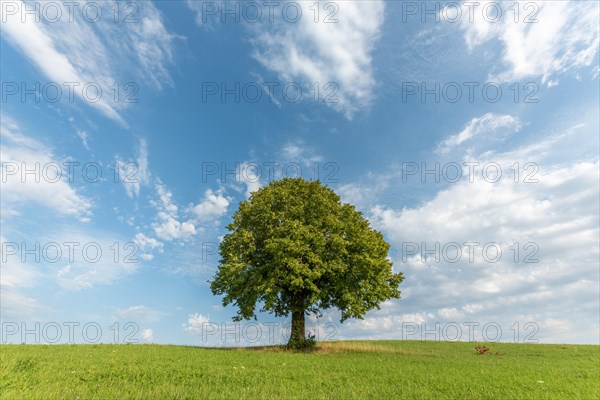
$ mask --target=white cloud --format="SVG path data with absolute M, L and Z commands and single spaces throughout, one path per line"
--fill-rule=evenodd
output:
M 463 17 L 460 24 L 464 32 L 464 38 L 470 50 L 498 38 L 503 47 L 503 59 L 505 70 L 497 72 L 491 79 L 505 82 L 541 76 L 542 82 L 552 85 L 556 84 L 556 76 L 561 75 L 571 70 L 593 65 L 599 44 L 599 27 L 597 22 L 599 2 L 559 1 L 529 2 L 527 8 L 518 3 L 520 11 L 518 24 L 514 22 L 514 11 L 507 8 L 515 8 L 513 3 L 481 1 L 473 9 L 474 20 L 469 22 L 469 7 L 463 5 Z M 493 9 L 499 5 L 503 7 L 502 12 L 503 17 L 498 22 L 488 22 L 484 16 L 484 10 L 492 5 L 490 13 L 493 17 Z M 525 20 L 538 22 L 526 23 Z
M 151 253 L 156 249 L 162 253 L 163 251 L 163 243 L 153 238 L 147 236 L 142 233 L 137 233 L 134 239 L 134 243 L 138 245 L 141 252 L 140 256 L 146 261 L 151 261 L 155 256 Z
M 404 300 L 396 306 L 422 313 L 437 310 L 428 322 L 445 321 L 497 321 L 506 331 L 516 321 L 536 323 L 540 328 L 538 338 L 543 341 L 566 342 L 591 341 L 598 333 L 598 325 L 581 328 L 585 323 L 577 323 L 578 329 L 585 329 L 588 334 L 542 330 L 549 318 L 589 322 L 597 312 L 597 297 L 599 236 L 597 203 L 600 196 L 598 183 L 600 179 L 598 158 L 565 162 L 558 157 L 566 139 L 581 143 L 589 142 L 595 134 L 588 129 L 579 127 L 547 138 L 540 142 L 524 145 L 502 153 L 486 149 L 477 154 L 462 152 L 464 159 L 479 161 L 482 165 L 475 169 L 472 182 L 465 178 L 457 183 L 445 187 L 428 200 L 416 206 L 399 209 L 377 206 L 371 209 L 371 223 L 385 233 L 392 246 L 400 255 L 394 257 L 395 268 L 404 272 L 406 279 L 402 286 Z M 517 162 L 521 167 L 532 160 L 540 167 L 535 176 L 537 183 L 523 183 L 523 174 L 516 183 L 510 169 Z M 494 184 L 483 179 L 481 167 L 493 161 L 503 167 L 503 178 Z M 487 243 L 498 244 L 502 252 L 501 260 L 494 262 L 485 259 L 483 247 Z M 459 245 L 461 260 L 453 262 L 454 250 L 445 258 L 442 248 L 449 243 Z M 402 262 L 402 252 L 413 255 L 406 245 L 417 243 L 417 254 Z M 433 250 L 437 241 L 440 249 L 427 256 L 423 246 Z M 522 304 L 527 304 L 528 314 L 520 314 Z M 478 242 L 473 251 L 467 246 L 467 242 Z M 533 254 L 533 262 L 525 263 L 525 256 Z M 381 314 L 377 313 L 372 316 L 377 320 Z M 515 243 L 519 251 L 516 256 Z
M 251 194 L 256 191 L 260 189 L 263 185 L 261 182 L 261 177 L 254 168 L 251 168 L 251 164 L 248 162 L 244 162 L 241 167 L 238 176 L 238 181 L 243 181 L 246 186 L 246 190 L 245 194 L 246 198 L 250 198 Z
M 142 9 L 145 15 L 141 18 L 140 23 L 134 24 L 128 24 L 129 32 L 131 39 L 131 47 L 143 72 L 153 83 L 156 87 L 161 88 L 165 83 L 172 86 L 172 80 L 166 66 L 173 62 L 173 56 L 172 41 L 176 38 L 182 38 L 168 32 L 164 26 L 161 14 L 151 3 L 142 5 Z
M 337 188 L 336 192 L 340 195 L 342 202 L 352 204 L 356 206 L 365 203 L 366 199 L 371 193 L 364 193 L 369 189 L 359 184 L 353 183 L 347 183 L 349 184 L 344 184 Z
M 26 263 L 19 262 L 15 262 L 15 256 L 11 256 L 5 255 L 7 262 L 3 262 L 1 267 L 0 284 L 3 290 L 6 288 L 32 287 L 37 284 L 41 276 L 40 272 Z M 19 243 L 10 243 L 2 240 L 2 246 L 10 250 L 13 244 L 17 249 L 21 248 Z
M 46 320 L 48 313 L 51 309 L 46 302 L 41 302 L 34 298 L 22 294 L 12 288 L 3 287 L 0 291 L 0 295 L 1 313 L 2 319 L 17 321 L 27 319 L 32 319 L 38 321 L 42 321 Z
M 22 133 L 16 123 L 7 116 L 2 115 L 2 122 L 0 126 L 0 136 L 2 140 L 2 145 L 0 149 L 0 157 L 2 161 L 2 174 L 4 182 L 2 182 L 2 201 L 1 205 L 3 218 L 13 215 L 19 215 L 22 207 L 27 203 L 35 203 L 64 216 L 73 216 L 84 222 L 91 216 L 92 202 L 77 192 L 69 182 L 68 172 L 63 164 L 64 161 L 55 156 L 52 149 L 40 142 Z M 22 175 L 25 170 L 38 170 L 36 174 Z M 52 196 L 47 195 L 52 192 Z
M 219 7 L 226 5 L 225 1 L 219 3 L 206 0 L 187 0 L 186 3 L 189 8 L 194 11 L 196 16 L 195 21 L 196 25 L 204 29 L 209 30 L 213 30 L 213 23 L 216 18 L 220 19 L 220 16 L 216 13 L 213 14 L 213 9 L 215 8 L 219 9 Z
M 449 320 L 456 320 L 457 318 L 461 318 L 464 316 L 463 315 L 457 308 L 453 307 L 447 308 L 449 307 L 444 307 L 438 311 L 438 315 L 443 318 Z
M 370 315 L 362 320 L 351 320 L 340 326 L 339 336 L 335 338 L 343 340 L 352 339 L 359 337 L 371 340 L 382 339 L 402 339 L 402 331 L 405 325 L 419 325 L 425 323 L 435 317 L 432 313 L 423 313 L 418 312 L 414 313 L 399 313 L 387 315 Z
M 82 87 L 86 84 L 92 82 L 102 83 L 103 88 L 108 89 L 110 78 L 100 70 L 90 71 L 84 71 L 91 66 L 86 63 L 77 64 L 77 60 L 84 61 L 83 43 L 90 48 L 99 66 L 105 65 L 98 56 L 105 57 L 100 50 L 102 46 L 97 46 L 97 39 L 90 34 L 90 29 L 82 24 L 73 24 L 66 26 L 69 32 L 57 32 L 53 35 L 53 30 L 49 29 L 49 24 L 36 23 L 33 18 L 27 18 L 23 21 L 19 13 L 12 15 L 3 15 L 3 30 L 10 42 L 15 44 L 41 71 L 45 75 L 51 80 L 58 83 L 76 82 Z M 101 98 L 100 101 L 87 103 L 97 108 L 108 117 L 124 125 L 124 122 L 116 110 L 114 104 L 107 103 L 106 99 Z M 71 38 L 77 38 L 70 47 L 71 54 L 66 54 L 57 49 L 58 45 L 67 43 L 63 40 L 68 33 Z M 81 90 L 74 91 L 84 102 L 86 101 Z M 25 3 L 21 3 L 20 8 L 25 7 Z M 87 37 L 89 41 L 83 40 Z
M 146 140 L 142 138 L 138 140 L 137 149 L 137 156 L 135 161 L 124 161 L 117 157 L 116 162 L 119 169 L 119 178 L 125 188 L 127 195 L 131 198 L 139 196 L 140 188 L 148 184 L 150 180 L 149 175 L 150 175 L 148 165 L 148 152 Z
M 150 343 L 154 341 L 154 333 L 152 329 L 144 329 L 143 331 L 142 329 L 141 336 L 142 338 L 145 342 Z
M 304 166 L 308 167 L 312 166 L 316 163 L 323 162 L 323 157 L 315 153 L 314 150 L 308 147 L 302 142 L 298 141 L 299 142 L 291 142 L 286 144 L 283 148 L 281 153 L 284 161 L 298 163 Z
M 86 104 L 97 109 L 106 116 L 121 124 L 126 125 L 119 111 L 128 105 L 128 101 L 135 100 L 135 87 L 123 87 L 127 82 L 142 78 L 159 88 L 165 83 L 171 84 L 171 80 L 166 66 L 172 62 L 172 42 L 175 36 L 168 33 L 164 27 L 161 14 L 151 2 L 136 3 L 136 12 L 132 22 L 113 24 L 111 18 L 102 18 L 94 23 L 86 22 L 81 11 L 70 15 L 69 8 L 57 1 L 56 5 L 61 7 L 62 18 L 52 24 L 43 18 L 38 22 L 31 16 L 22 19 L 21 13 L 3 15 L 3 32 L 7 40 L 24 54 L 47 78 L 60 86 L 68 83 L 73 85 L 75 95 Z M 87 98 L 83 87 L 89 84 L 98 85 L 102 91 L 97 101 Z M 112 4 L 99 2 L 103 15 L 113 15 Z M 120 85 L 119 94 L 115 100 L 114 92 L 115 83 Z M 96 93 L 92 90 L 87 95 L 95 97 Z M 19 3 L 17 9 L 22 9 L 25 3 Z
M 135 322 L 159 322 L 164 313 L 155 309 L 142 305 L 138 305 L 136 306 L 132 306 L 125 309 L 119 309 L 116 313 L 115 318 L 121 320 L 125 320 Z
M 156 235 L 162 239 L 169 241 L 176 239 L 185 239 L 193 236 L 196 232 L 195 226 L 191 221 L 181 222 L 171 216 L 163 214 L 159 214 L 159 218 L 163 221 L 161 223 L 156 225 L 154 228 Z
M 23 262 L 20 258 L 20 253 L 21 243 L 9 241 L 3 236 L 0 236 L 0 258 L 3 260 L 0 263 L 0 314 L 3 319 L 11 319 L 16 320 L 28 318 L 40 318 L 41 315 L 47 314 L 49 307 L 43 303 L 34 298 L 24 294 L 23 291 L 36 286 L 44 277 L 42 273 L 29 263 Z
M 13 241 L 17 244 L 16 253 L 11 252 L 12 248 L 7 248 L 6 261 L 1 268 L 2 291 L 9 289 L 19 296 L 24 296 L 21 289 L 35 288 L 37 293 L 43 283 L 44 289 L 56 286 L 69 291 L 78 290 L 112 284 L 121 280 L 136 272 L 140 265 L 137 252 L 130 243 L 114 233 L 95 229 L 83 231 L 73 224 L 64 224 L 50 220 L 50 223 L 31 224 L 29 232 L 18 229 L 20 225 L 3 226 L 3 230 L 10 230 Z M 23 259 L 26 249 L 36 250 L 31 252 Z
M 468 141 L 483 134 L 493 134 L 496 139 L 498 138 L 498 131 L 502 129 L 515 132 L 521 129 L 521 124 L 518 118 L 508 115 L 500 115 L 488 113 L 480 117 L 473 118 L 460 133 L 451 136 L 440 143 L 436 151 L 440 153 L 447 153 L 455 147 L 460 145 L 464 142 Z
M 318 174 L 328 175 L 331 170 L 330 167 L 335 167 L 324 162 L 324 158 L 311 147 L 307 145 L 301 140 L 295 140 L 284 143 L 277 153 L 278 158 L 268 158 L 264 161 L 245 161 L 239 165 L 235 181 L 246 185 L 245 197 L 249 198 L 251 194 L 272 181 L 281 179 L 285 177 L 302 177 L 305 179 L 316 179 L 322 176 Z M 240 186 L 235 185 L 234 189 L 241 192 Z
M 210 188 L 205 192 L 204 201 L 192 207 L 192 210 L 194 214 L 199 221 L 209 221 L 223 216 L 227 211 L 230 201 L 225 197 L 221 191 L 215 193 Z
M 258 33 L 254 42 L 256 48 L 254 57 L 268 69 L 276 72 L 284 82 L 298 81 L 310 84 L 317 82 L 323 92 L 332 93 L 324 88 L 329 83 L 333 83 L 340 91 L 332 96 L 338 103 L 326 103 L 336 110 L 344 113 L 350 119 L 354 113 L 369 106 L 374 98 L 375 79 L 373 75 L 371 53 L 379 37 L 379 32 L 384 20 L 384 1 L 371 1 L 369 2 L 346 2 L 332 3 L 340 9 L 335 18 L 339 21 L 332 23 L 314 22 L 311 9 L 312 2 L 299 2 L 303 17 L 296 23 L 280 22 Z M 325 2 L 319 2 L 319 7 L 323 8 Z M 320 97 L 325 98 L 326 94 L 321 93 Z
M 336 192 L 340 195 L 342 202 L 352 204 L 362 210 L 367 210 L 373 203 L 378 201 L 383 196 L 389 199 L 398 199 L 403 198 L 406 194 L 395 191 L 391 193 L 386 193 L 394 189 L 392 184 L 397 175 L 396 168 L 391 168 L 392 172 L 378 173 L 368 172 L 365 177 L 361 182 L 356 182 L 344 183 L 336 188 Z
M 17 261 L 20 255 L 19 250 L 22 244 L 7 240 L 4 236 L 0 236 L 0 259 L 2 260 L 0 278 L 0 285 L 3 289 L 11 287 L 15 288 L 20 287 L 34 287 L 40 277 L 40 273 L 37 271 L 30 265 L 19 260 Z
M 82 144 L 86 150 L 90 150 L 89 144 L 88 142 L 89 136 L 87 132 L 85 131 L 79 130 L 78 129 L 76 133 L 81 140 Z
M 178 211 L 178 207 L 172 200 L 172 194 L 165 185 L 164 186 L 159 180 L 156 184 L 156 188 L 159 198 L 159 202 L 152 202 L 158 211 L 157 216 L 158 221 L 152 225 L 155 233 L 158 237 L 164 240 L 171 241 L 174 239 L 186 239 L 190 238 L 196 234 L 196 228 L 193 220 L 188 220 L 183 222 L 179 221 Z
M 67 247 L 62 245 L 62 258 L 56 263 L 48 264 L 58 285 L 67 290 L 82 290 L 104 285 L 110 285 L 120 281 L 137 272 L 141 265 L 138 255 L 130 242 L 111 232 L 95 231 L 81 232 L 65 225 L 40 237 L 42 243 L 50 243 L 54 242 L 60 244 L 68 242 L 75 243 L 71 256 Z
M 196 313 L 188 316 L 187 324 L 184 324 L 184 329 L 183 327 L 184 332 L 191 334 L 200 334 L 202 331 L 204 325 L 210 322 L 209 317 L 202 314 Z
M 149 180 L 148 163 L 148 154 L 147 143 L 145 139 L 140 139 L 139 143 L 138 152 L 137 162 L 139 179 L 142 184 L 147 184 Z
M 294 2 L 301 8 L 302 16 L 295 24 L 285 20 L 279 12 L 283 5 L 279 7 L 274 22 L 250 25 L 255 59 L 268 69 L 278 74 L 280 81 L 285 83 L 296 82 L 302 85 L 307 94 L 310 90 L 309 86 L 316 82 L 320 86 L 318 100 L 338 111 L 350 118 L 359 110 L 369 107 L 375 97 L 374 92 L 376 83 L 373 73 L 371 54 L 379 37 L 379 32 L 384 20 L 384 1 L 377 0 L 366 2 L 333 2 L 319 1 L 319 22 L 314 22 L 313 2 Z M 202 2 L 188 1 L 188 5 L 196 14 L 196 24 L 207 29 L 213 29 L 212 17 L 205 15 L 206 22 L 202 22 Z M 323 22 L 327 16 L 331 17 L 330 22 Z M 314 99 L 314 96 L 302 96 L 306 98 Z M 264 15 L 266 22 L 268 16 Z
M 234 347 L 247 346 L 273 345 L 285 343 L 289 337 L 289 327 L 282 323 L 264 323 L 254 322 L 247 324 L 235 322 L 231 323 L 210 321 L 210 316 L 206 316 L 202 314 L 197 313 L 188 315 L 187 321 L 183 326 L 183 331 L 191 335 L 200 336 L 200 345 L 205 346 Z M 332 333 L 322 325 L 315 324 L 309 317 L 306 328 L 307 332 L 316 333 L 322 338 L 326 337 Z

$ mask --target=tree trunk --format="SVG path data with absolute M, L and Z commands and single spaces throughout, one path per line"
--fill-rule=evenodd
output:
M 304 342 L 305 338 L 305 318 L 304 299 L 300 297 L 295 300 L 294 305 L 292 311 L 292 324 L 290 338 L 288 344 L 289 347 L 294 343 L 298 345 Z

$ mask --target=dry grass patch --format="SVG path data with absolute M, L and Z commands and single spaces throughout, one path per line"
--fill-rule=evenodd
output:
M 367 353 L 392 354 L 417 355 L 426 356 L 436 356 L 432 351 L 426 351 L 415 349 L 407 349 L 397 346 L 389 346 L 382 344 L 377 344 L 373 342 L 365 341 L 342 341 L 338 342 L 334 341 L 328 342 L 319 342 L 317 345 L 317 353 L 329 354 L 330 353 L 342 353 L 346 352 Z

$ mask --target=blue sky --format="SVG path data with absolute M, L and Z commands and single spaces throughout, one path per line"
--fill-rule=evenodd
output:
M 224 308 L 207 286 L 220 261 L 215 250 L 239 202 L 270 181 L 287 175 L 321 179 L 346 201 L 355 204 L 390 243 L 394 270 L 403 272 L 402 299 L 387 302 L 361 319 L 339 324 L 339 312 L 328 310 L 308 325 L 323 338 L 466 340 L 538 341 L 544 343 L 599 343 L 599 35 L 597 2 L 390 2 L 374 1 L 250 3 L 197 1 L 44 3 L 2 2 L 1 239 L 2 243 L 1 310 L 2 342 L 146 342 L 200 345 L 231 345 L 282 342 L 287 320 L 261 313 L 257 325 L 232 326 L 233 308 Z

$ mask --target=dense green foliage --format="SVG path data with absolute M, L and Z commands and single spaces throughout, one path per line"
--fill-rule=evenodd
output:
M 223 305 L 234 304 L 239 308 L 236 320 L 255 318 L 257 305 L 262 304 L 261 311 L 272 312 L 278 316 L 292 315 L 292 331 L 290 343 L 304 341 L 304 314 L 334 307 L 341 309 L 341 320 L 359 318 L 385 300 L 400 297 L 398 286 L 403 280 L 402 273 L 392 273 L 392 262 L 387 258 L 389 247 L 381 233 L 371 228 L 368 221 L 352 205 L 342 204 L 339 197 L 334 191 L 317 181 L 286 178 L 255 191 L 249 200 L 241 203 L 220 246 L 221 264 L 211 286 L 213 294 L 224 295 Z
M 317 345 L 317 352 L 297 353 L 275 349 L 251 350 L 206 349 L 189 347 L 148 345 L 0 345 L 0 398 L 8 400 L 34 399 L 145 399 L 413 399 L 598 399 L 600 395 L 600 346 L 585 345 L 541 345 L 498 343 L 485 343 L 494 352 L 498 351 L 501 356 L 476 354 L 473 343 L 456 343 L 408 341 L 322 342 Z

